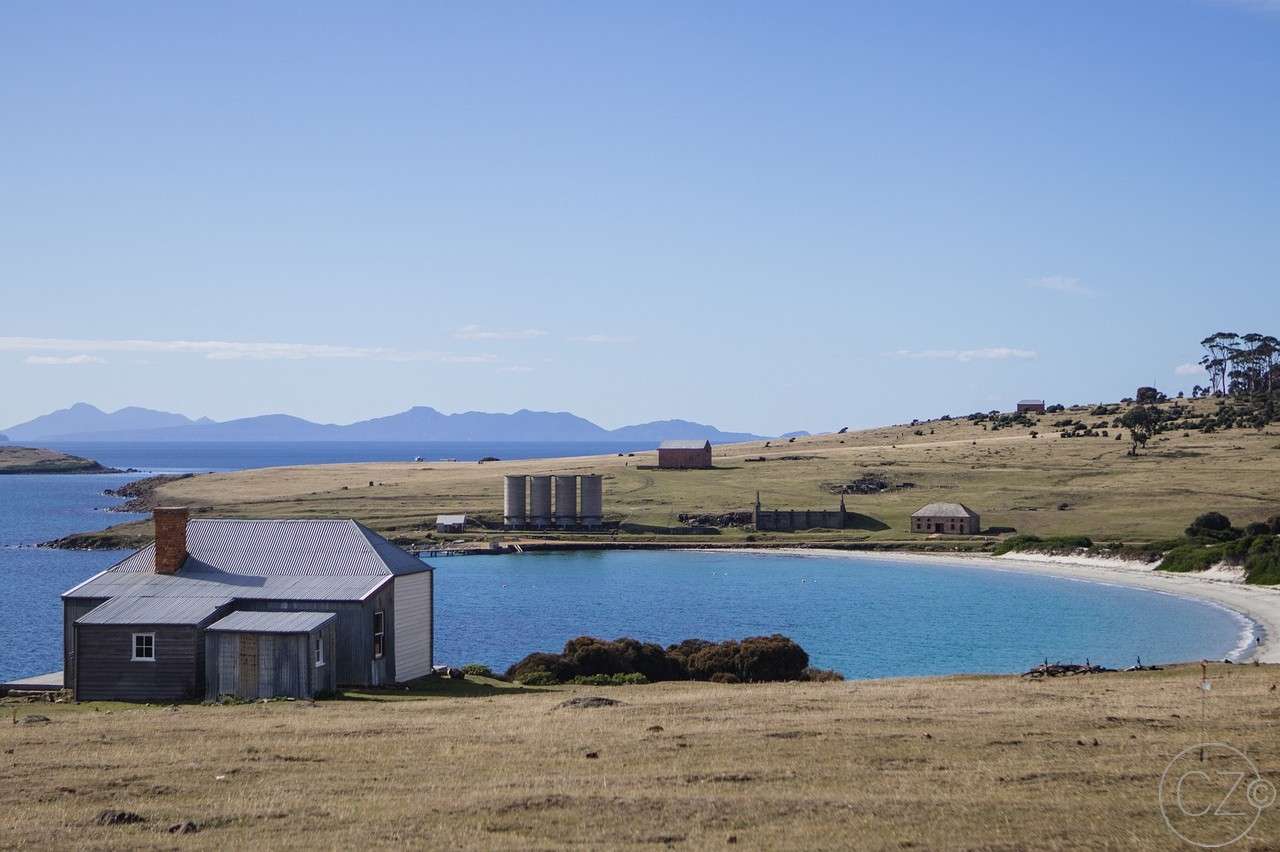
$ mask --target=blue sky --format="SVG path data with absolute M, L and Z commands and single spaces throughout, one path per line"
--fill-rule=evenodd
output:
M 999 407 L 1026 395 L 1064 402 L 1119 399 L 1141 383 L 1189 390 L 1200 337 L 1217 330 L 1280 332 L 1280 109 L 1280 1 L 1101 0 L 1034 3 L 434 4 L 40 4 L 9 5 L 0 28 L 0 388 L 0 426 L 82 399 L 106 408 L 137 404 L 220 419 L 276 411 L 340 423 L 427 403 L 443 410 L 568 409 L 608 426 L 674 416 L 760 432 L 866 425 Z

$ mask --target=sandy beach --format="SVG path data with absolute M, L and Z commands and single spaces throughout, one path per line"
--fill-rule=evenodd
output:
M 1236 661 L 1256 660 L 1263 663 L 1280 663 L 1280 588 L 1243 584 L 1241 571 L 1218 569 L 1192 574 L 1156 572 L 1153 564 L 1122 560 L 1069 555 L 1023 554 L 1000 556 L 946 555 L 797 548 L 777 550 L 760 549 L 752 551 L 764 554 L 789 554 L 827 558 L 891 560 L 972 565 L 990 569 L 1039 574 L 1080 581 L 1128 586 L 1210 602 L 1234 611 L 1252 623 L 1249 636 L 1242 633 L 1240 649 L 1231 657 Z

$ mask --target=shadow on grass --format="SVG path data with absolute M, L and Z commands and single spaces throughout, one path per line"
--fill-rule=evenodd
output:
M 416 700 L 452 697 L 456 698 L 487 697 L 551 692 L 552 688 L 528 687 L 490 679 L 469 677 L 465 679 L 444 679 L 418 682 L 407 688 L 364 688 L 344 690 L 328 700 L 351 701 L 383 701 Z

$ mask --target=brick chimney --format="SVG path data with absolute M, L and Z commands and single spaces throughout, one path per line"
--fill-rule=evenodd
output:
M 155 531 L 155 549 L 154 556 L 155 570 L 156 574 L 171 575 L 176 574 L 187 556 L 187 543 L 186 534 L 189 514 L 187 507 L 158 507 L 153 510 L 153 520 Z

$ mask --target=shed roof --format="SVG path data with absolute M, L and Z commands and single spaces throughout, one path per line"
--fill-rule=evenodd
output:
M 466 519 L 466 514 L 452 514 L 450 515 L 437 515 L 436 522 L 437 525 L 465 525 Z
M 659 449 L 685 449 L 689 450 L 710 448 L 710 440 L 665 440 L 660 443 Z
M 1043 405 L 1045 400 L 1041 399 L 1023 399 L 1018 402 L 1019 405 Z
M 214 615 L 218 609 L 231 603 L 231 599 L 227 597 L 175 597 L 132 596 L 114 598 L 109 600 L 77 619 L 76 624 L 117 625 L 198 625 Z
M 288 611 L 290 612 L 264 612 L 238 611 L 231 613 L 208 627 L 210 631 L 265 633 L 308 633 L 323 626 L 336 618 L 335 613 Z
M 977 513 L 960 503 L 937 502 L 931 503 L 912 513 L 912 517 L 970 517 L 975 518 L 979 517 Z

